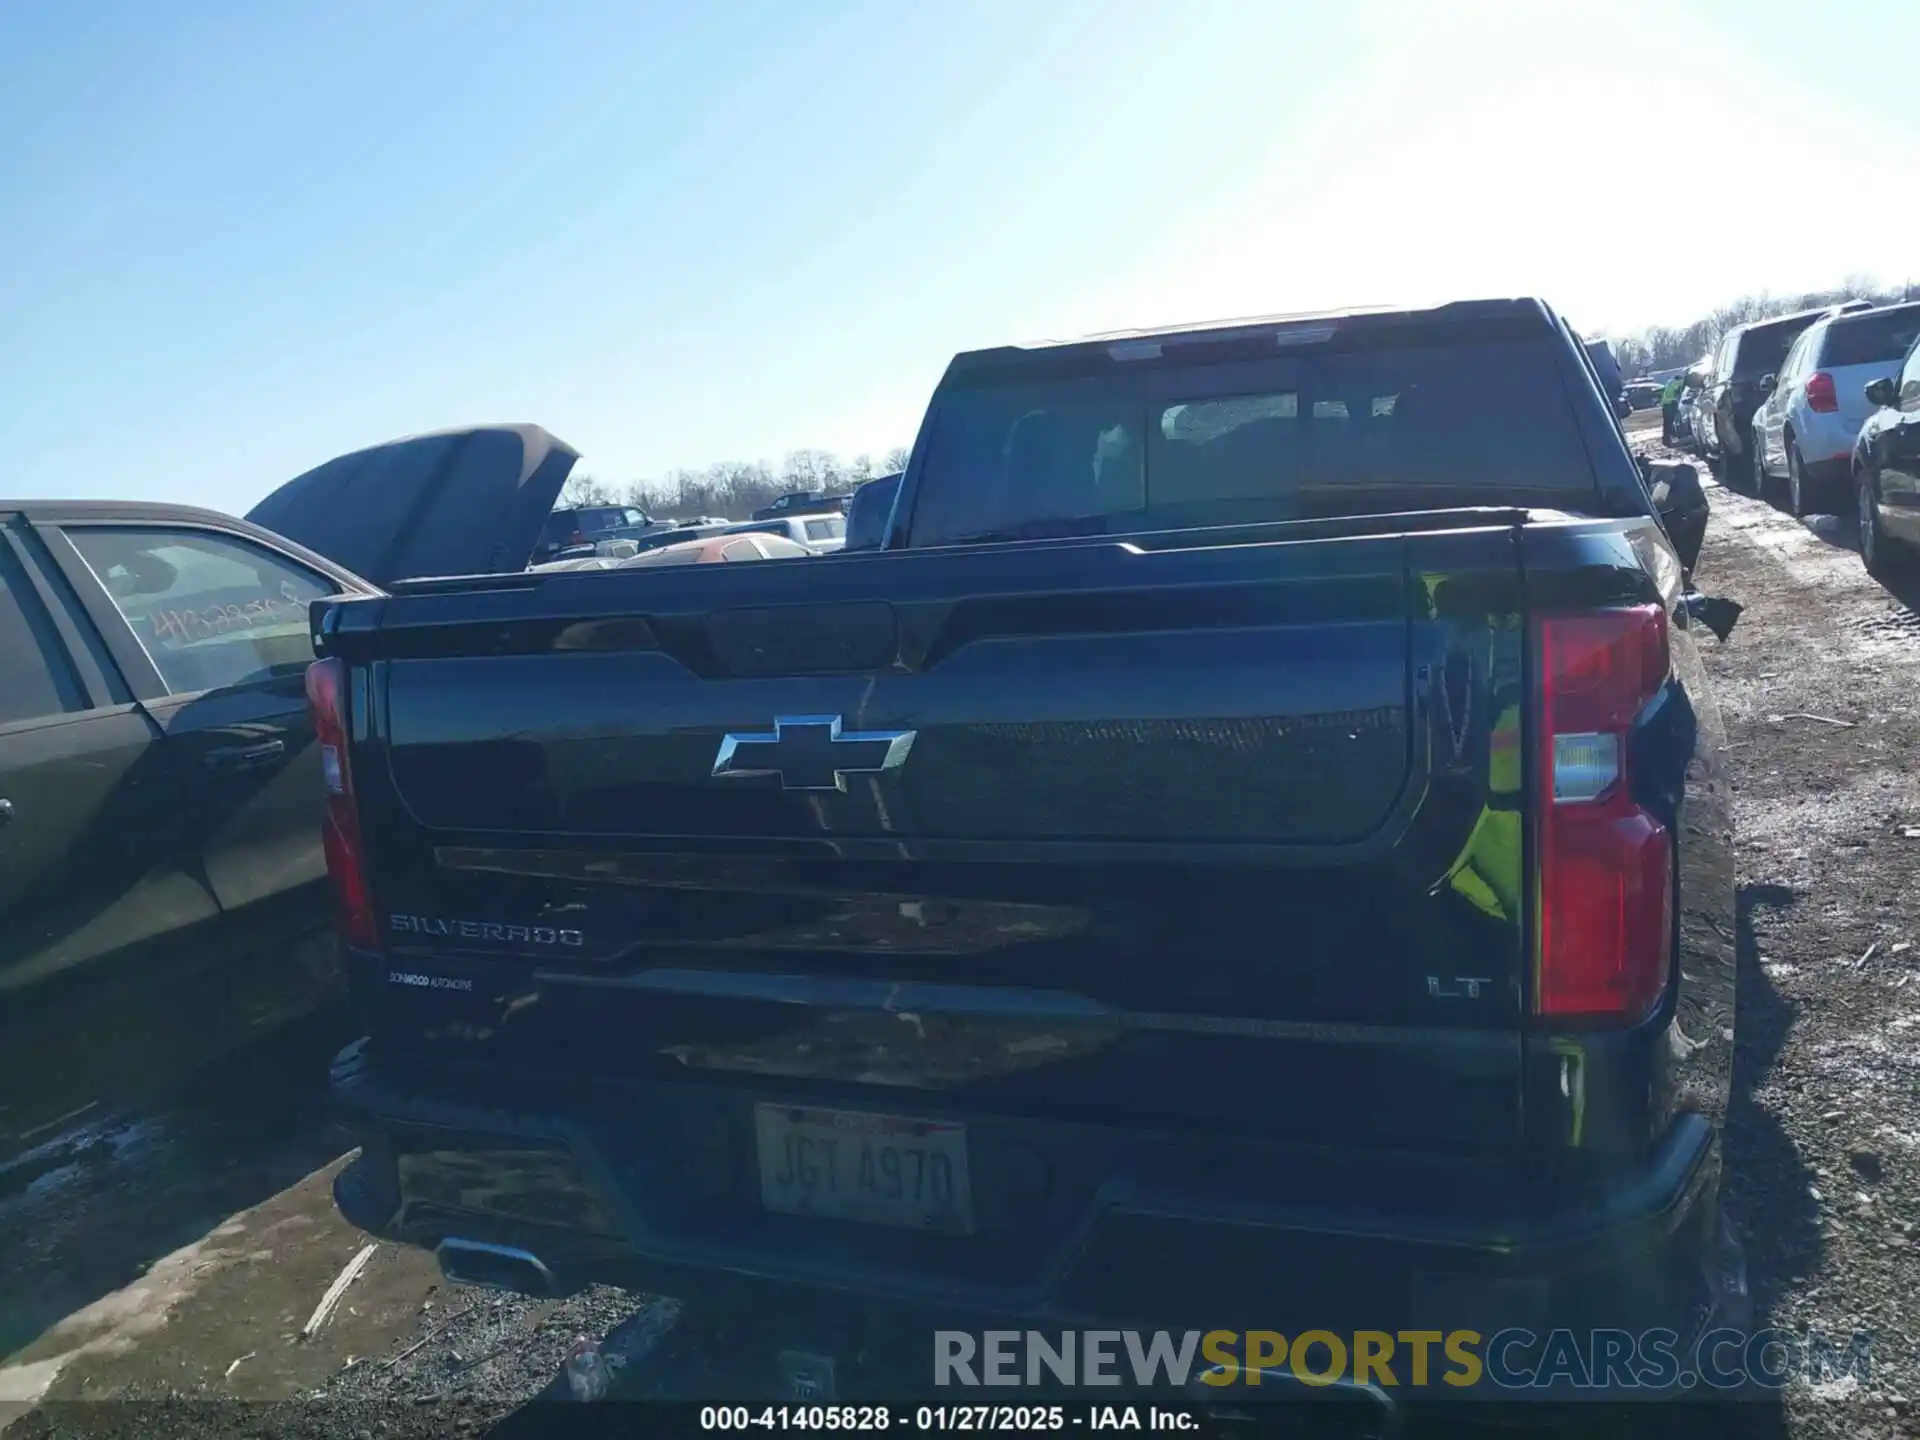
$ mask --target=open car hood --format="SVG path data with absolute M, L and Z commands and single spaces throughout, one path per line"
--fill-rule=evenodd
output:
M 578 452 L 536 425 L 494 425 L 445 431 L 397 440 L 332 459 L 284 484 L 248 512 L 247 519 L 310 548 L 379 587 L 406 578 L 522 571 L 529 564 L 546 518 L 578 458 Z

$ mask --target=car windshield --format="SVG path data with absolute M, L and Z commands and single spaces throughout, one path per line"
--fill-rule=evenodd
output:
M 1894 365 L 1900 361 L 1920 334 L 1920 304 L 1890 307 L 1833 322 L 1827 329 L 1820 357 L 1821 365 L 1835 369 L 1866 364 Z
M 938 398 L 911 530 L 913 545 L 1057 535 L 1137 532 L 1175 526 L 1389 512 L 1403 507 L 1529 504 L 1575 509 L 1596 499 L 1596 483 L 1551 351 L 1544 341 L 1473 341 L 1348 350 L 1192 369 L 1106 373 L 1082 379 L 996 383 L 950 390 Z M 1488 415 L 1489 396 L 1501 397 L 1496 417 Z

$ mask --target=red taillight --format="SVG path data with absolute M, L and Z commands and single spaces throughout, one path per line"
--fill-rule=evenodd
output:
M 315 661 L 306 672 L 305 688 L 321 759 L 324 791 L 322 834 L 324 855 L 335 895 L 337 918 L 344 938 L 351 944 L 372 948 L 377 942 L 377 929 L 354 798 L 349 758 L 345 669 L 339 658 Z
M 1628 733 L 1635 718 L 1665 685 L 1670 672 L 1666 613 L 1660 606 L 1649 605 L 1542 619 L 1537 628 L 1537 651 L 1540 681 L 1539 779 L 1540 783 L 1538 950 L 1535 1008 L 1541 1016 L 1637 1021 L 1654 1006 L 1667 984 L 1672 917 L 1671 836 L 1658 819 L 1634 802 L 1628 771 Z
M 1814 373 L 1807 381 L 1805 388 L 1809 410 L 1821 413 L 1835 413 L 1838 409 L 1836 386 L 1832 376 L 1824 372 Z

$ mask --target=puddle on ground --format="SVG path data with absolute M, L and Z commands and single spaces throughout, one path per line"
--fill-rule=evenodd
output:
M 13 1357 L 67 1318 L 143 1279 L 162 1259 L 205 1239 L 232 1216 L 269 1199 L 344 1153 L 352 1142 L 331 1122 L 324 1103 L 325 1061 L 332 1035 L 283 1039 L 278 1053 L 242 1056 L 198 1085 L 143 1113 L 102 1117 L 0 1164 L 0 1252 L 8 1262 L 0 1276 L 0 1359 Z

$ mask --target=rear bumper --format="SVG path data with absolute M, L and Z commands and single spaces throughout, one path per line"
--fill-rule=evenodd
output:
M 1703 1255 L 1717 1221 L 1718 1137 L 1704 1118 L 1682 1116 L 1657 1150 L 1603 1181 L 1541 1181 L 1541 1164 L 1296 1152 L 1286 1147 L 963 1116 L 978 1147 L 980 1233 L 962 1241 L 770 1214 L 760 1209 L 750 1136 L 752 1101 L 773 1097 L 684 1085 L 571 1087 L 547 1077 L 382 1075 L 356 1044 L 334 1062 L 333 1095 L 362 1138 L 362 1155 L 335 1182 L 336 1204 L 354 1225 L 386 1239 L 433 1249 L 449 1239 L 533 1255 L 551 1276 L 537 1287 L 564 1294 L 598 1282 L 695 1298 L 741 1283 L 904 1306 L 928 1314 L 1063 1325 L 1117 1324 L 1166 1329 L 1498 1329 L 1556 1324 L 1681 1331 L 1702 1296 Z
M 1838 455 L 1816 459 L 1803 454 L 1802 464 L 1805 477 L 1816 486 L 1825 489 L 1836 489 L 1850 484 L 1852 479 L 1852 456 L 1849 450 Z
M 1854 443 L 1864 418 L 1852 421 L 1842 413 L 1817 412 L 1800 406 L 1788 417 L 1794 438 L 1809 477 L 1819 479 L 1844 479 L 1848 475 Z

